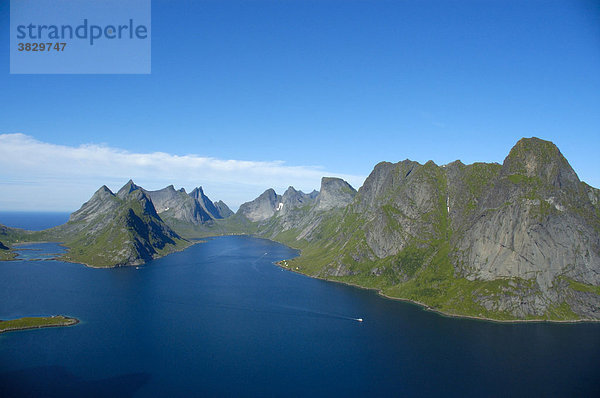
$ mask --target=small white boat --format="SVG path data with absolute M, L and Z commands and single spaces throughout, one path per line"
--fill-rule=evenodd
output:
M 361 322 L 363 322 L 363 319 L 361 318 L 356 318 L 356 321 Z

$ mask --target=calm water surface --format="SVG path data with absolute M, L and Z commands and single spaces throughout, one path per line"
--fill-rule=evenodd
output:
M 443 317 L 407 303 L 384 299 L 370 291 L 322 281 L 285 271 L 273 265 L 274 261 L 295 256 L 296 252 L 278 243 L 247 237 L 233 236 L 212 239 L 139 268 L 97 269 L 52 260 L 0 262 L 0 320 L 29 315 L 67 314 L 83 321 L 77 326 L 0 334 L 0 396 L 273 396 L 568 396 L 599 396 L 600 388 L 600 324 L 501 324 Z M 35 246 L 39 255 L 62 250 L 56 243 Z

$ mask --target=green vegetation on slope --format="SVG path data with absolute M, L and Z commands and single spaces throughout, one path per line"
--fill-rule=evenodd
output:
M 16 254 L 11 250 L 4 250 L 0 249 L 0 261 L 6 261 L 14 259 L 16 256 Z
M 81 232 L 66 240 L 65 245 L 71 250 L 63 257 L 68 260 L 81 263 L 96 267 L 109 267 L 117 265 L 136 265 L 141 264 L 145 261 L 188 247 L 191 243 L 176 236 L 171 237 L 164 234 L 156 219 L 143 210 L 138 200 L 131 200 L 123 204 L 116 214 L 108 214 L 103 216 L 110 218 L 104 227 L 98 231 L 94 230 L 96 223 L 88 224 Z
M 591 319 L 594 308 L 573 310 L 569 304 L 574 297 L 570 292 L 584 292 L 600 295 L 600 287 L 571 281 L 567 285 L 556 283 L 551 287 L 559 297 L 551 302 L 533 274 L 485 280 L 473 275 L 470 264 L 462 264 L 467 258 L 457 244 L 467 236 L 470 243 L 469 228 L 481 219 L 491 220 L 495 217 L 522 217 L 517 224 L 533 231 L 543 230 L 550 219 L 565 223 L 575 214 L 592 228 L 597 228 L 600 218 L 599 206 L 589 203 L 599 196 L 595 190 L 578 181 L 573 171 L 553 144 L 534 139 L 521 141 L 505 161 L 505 165 L 478 163 L 466 166 L 458 162 L 440 168 L 431 161 L 422 166 L 409 161 L 378 164 L 358 193 L 355 201 L 345 208 L 324 216 L 307 237 L 297 239 L 305 225 L 276 233 L 278 220 L 271 220 L 259 227 L 258 233 L 301 250 L 301 256 L 282 263 L 285 268 L 312 276 L 376 289 L 391 297 L 415 301 L 446 314 L 502 320 L 568 320 Z M 490 254 L 501 245 L 490 241 Z M 517 252 L 513 245 L 507 248 Z

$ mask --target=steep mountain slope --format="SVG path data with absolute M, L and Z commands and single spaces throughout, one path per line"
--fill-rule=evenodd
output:
M 103 267 L 123 265 L 139 265 L 149 260 L 183 248 L 190 244 L 169 228 L 158 215 L 148 195 L 130 180 L 116 195 L 103 185 L 80 209 L 71 215 L 69 220 L 66 224 L 35 234 L 47 239 L 62 240 L 70 250 L 64 257 L 68 260 L 83 263 L 97 267 Z
M 316 197 L 316 210 L 324 211 L 345 206 L 351 203 L 357 192 L 345 181 L 339 178 L 323 177 L 321 183 L 321 188 L 318 195 Z
M 177 191 L 176 191 L 172 185 L 157 191 L 144 191 L 151 199 L 157 211 L 163 220 L 167 222 L 172 219 L 197 225 L 210 221 L 214 218 L 200 205 L 193 195 L 188 195 L 183 188 Z
M 217 208 L 214 204 L 204 193 L 202 187 L 198 187 L 193 190 L 190 195 L 199 205 L 207 214 L 209 214 L 212 219 L 218 219 L 223 218 Z
M 287 238 L 296 241 L 303 239 L 311 240 L 313 230 L 320 225 L 323 219 L 337 213 L 351 202 L 356 194 L 355 190 L 346 182 L 338 178 L 322 177 L 320 191 L 314 191 L 310 194 L 306 194 L 291 187 L 288 188 L 281 198 L 272 217 L 261 220 L 257 227 L 257 234 L 267 238 L 275 238 L 280 240 Z
M 259 222 L 271 218 L 280 208 L 281 196 L 276 194 L 276 192 L 272 189 L 268 189 L 257 198 L 250 202 L 245 203 L 241 205 L 237 213 L 245 217 L 252 222 Z
M 218 215 L 219 216 L 215 218 L 223 219 L 231 216 L 235 213 L 222 201 L 220 200 L 216 202 L 214 202 L 214 205 L 217 211 Z
M 198 238 L 217 233 L 223 229 L 219 226 L 215 225 L 215 221 L 230 217 L 233 213 L 223 201 L 213 203 L 204 193 L 202 187 L 195 188 L 189 195 L 184 189 L 176 190 L 172 185 L 160 190 L 154 191 L 144 191 L 151 199 L 161 218 L 166 224 L 180 235 L 187 238 Z
M 298 207 L 287 213 L 263 212 L 257 233 L 302 249 L 302 256 L 286 263 L 295 270 L 319 277 L 338 280 L 380 289 L 387 295 L 414 300 L 448 313 L 500 319 L 600 319 L 600 226 L 599 191 L 581 182 L 559 150 L 550 142 L 532 138 L 518 141 L 502 165 L 480 163 L 465 165 L 458 161 L 441 167 L 429 162 L 423 165 L 407 160 L 395 164 L 383 162 L 376 166 L 356 195 L 342 196 L 343 184 L 336 182 L 338 192 L 333 202 L 324 193 L 324 186 L 312 206 Z M 328 203 L 338 203 L 340 207 L 330 209 Z M 318 213 L 324 202 L 327 210 Z

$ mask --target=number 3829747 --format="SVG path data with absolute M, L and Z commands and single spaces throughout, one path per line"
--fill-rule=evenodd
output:
M 44 52 L 57 51 L 64 51 L 67 43 L 58 43 L 60 42 L 52 43 L 50 42 L 46 43 L 42 42 L 40 43 L 34 42 L 36 43 L 26 43 L 20 42 L 17 46 L 18 51 Z

